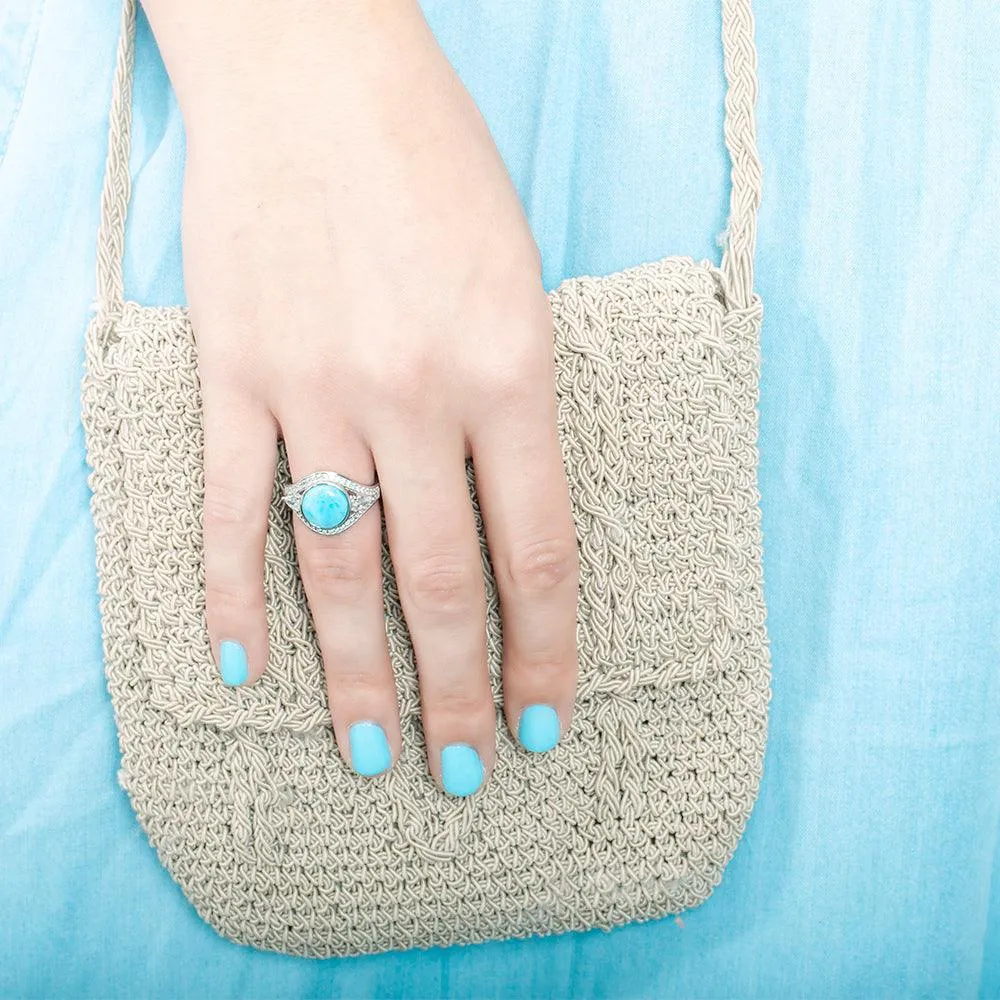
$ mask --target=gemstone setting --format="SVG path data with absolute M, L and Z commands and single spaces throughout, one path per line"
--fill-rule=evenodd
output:
M 380 498 L 380 488 L 377 482 L 370 485 L 359 483 L 339 473 L 328 471 L 321 471 L 310 474 L 297 482 L 289 483 L 283 490 L 282 497 L 285 504 L 314 532 L 327 535 L 340 533 L 357 521 Z

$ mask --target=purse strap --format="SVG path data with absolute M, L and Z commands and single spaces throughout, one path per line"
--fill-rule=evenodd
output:
M 758 90 L 757 61 L 751 0 L 722 0 L 722 36 L 726 82 L 724 136 L 731 164 L 730 175 L 731 184 L 729 222 L 723 236 L 722 277 L 728 302 L 739 309 L 754 305 L 753 277 L 757 214 L 761 193 L 761 169 L 757 149 L 754 111 Z M 136 0 L 124 0 L 110 112 L 108 154 L 103 184 L 97 254 L 98 315 L 108 320 L 118 317 L 124 305 L 123 266 L 126 217 L 130 194 L 130 151 L 132 84 L 135 44 Z

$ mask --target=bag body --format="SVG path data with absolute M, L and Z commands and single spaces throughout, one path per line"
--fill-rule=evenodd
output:
M 763 597 L 756 440 L 761 302 L 753 290 L 753 249 L 760 182 L 755 143 L 756 62 L 749 0 L 723 0 L 723 38 L 727 79 L 726 138 L 732 164 L 731 213 L 722 265 L 675 256 L 606 276 L 570 278 L 551 293 L 559 427 L 581 560 L 577 632 L 580 672 L 573 726 L 549 754 L 528 754 L 517 745 L 502 722 L 500 673 L 502 622 L 470 461 L 466 471 L 479 534 L 488 605 L 488 657 L 498 718 L 496 765 L 489 783 L 468 800 L 441 795 L 425 765 L 415 665 L 383 529 L 382 562 L 386 627 L 400 708 L 403 752 L 388 773 L 374 779 L 355 776 L 335 749 L 318 649 L 296 563 L 290 516 L 279 495 L 290 475 L 280 446 L 264 556 L 270 651 L 268 670 L 251 688 L 227 688 L 218 678 L 205 626 L 201 523 L 203 437 L 195 339 L 185 308 L 149 308 L 124 299 L 121 265 L 129 186 L 128 157 L 135 4 L 125 0 L 115 82 L 98 254 L 99 306 L 87 332 L 82 402 L 96 538 L 105 668 L 121 749 L 119 780 L 160 859 L 202 917 L 222 934 L 243 944 L 301 955 L 333 956 L 612 926 L 678 912 L 709 897 L 738 843 L 758 793 L 767 734 L 770 670 Z

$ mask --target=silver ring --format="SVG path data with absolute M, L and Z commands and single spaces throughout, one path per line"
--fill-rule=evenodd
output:
M 371 485 L 362 484 L 336 472 L 319 470 L 285 487 L 282 498 L 287 505 L 314 532 L 325 535 L 333 535 L 344 531 L 356 522 L 380 498 L 380 488 L 377 482 Z

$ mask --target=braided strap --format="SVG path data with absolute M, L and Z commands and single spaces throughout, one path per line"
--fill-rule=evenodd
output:
M 124 302 L 123 267 L 126 216 L 130 195 L 130 173 L 132 73 L 134 63 L 136 8 L 135 0 L 124 0 L 110 110 L 108 151 L 102 191 L 97 251 L 97 290 L 99 314 L 107 319 L 119 316 Z
M 730 214 L 721 268 L 729 301 L 740 309 L 750 307 L 753 296 L 753 267 L 755 248 L 757 214 L 761 197 L 761 167 L 757 149 L 754 111 L 758 92 L 757 57 L 754 42 L 754 24 L 750 0 L 723 0 L 723 32 L 724 66 L 727 83 L 724 132 L 731 163 L 731 187 Z
M 721 269 L 729 302 L 740 309 L 751 305 L 753 297 L 753 263 L 756 233 L 756 220 L 761 194 L 761 168 L 757 151 L 754 113 L 758 89 L 757 66 L 751 0 L 722 0 L 722 35 L 726 81 L 724 137 L 731 164 L 731 201 Z M 106 317 L 119 316 L 124 301 L 123 262 L 126 215 L 130 193 L 129 157 L 136 0 L 124 0 L 110 114 L 108 154 L 102 194 L 97 256 L 98 311 Z

